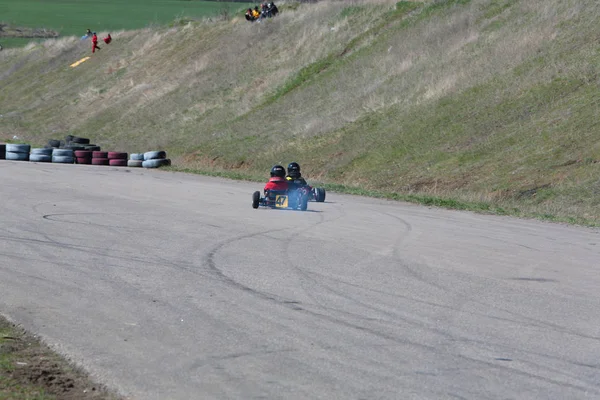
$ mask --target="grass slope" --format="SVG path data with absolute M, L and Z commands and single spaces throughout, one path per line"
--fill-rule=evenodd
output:
M 130 151 L 163 148 L 169 151 L 178 168 L 251 178 L 265 175 L 272 164 L 299 161 L 308 177 L 341 190 L 454 207 L 596 225 L 600 224 L 600 130 L 597 120 L 600 104 L 598 65 L 600 60 L 596 23 L 600 16 L 600 4 L 593 0 L 451 0 L 396 3 L 368 0 L 352 2 L 281 3 L 282 15 L 255 25 L 236 17 L 226 21 L 193 22 L 178 26 L 118 32 L 114 43 L 74 70 L 65 66 L 89 53 L 88 46 L 73 39 L 60 39 L 0 53 L 0 139 L 15 136 L 38 143 L 67 132 L 89 137 L 108 147 Z

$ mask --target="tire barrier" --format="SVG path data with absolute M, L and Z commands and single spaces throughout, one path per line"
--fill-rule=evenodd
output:
M 53 149 L 52 154 L 52 162 L 54 163 L 73 164 L 75 160 L 74 159 L 74 151 L 70 149 Z
M 123 167 L 127 166 L 127 160 L 125 159 L 109 159 L 109 165 L 112 166 L 116 166 Z
M 52 163 L 58 163 L 69 164 L 73 164 L 74 162 L 74 157 L 64 156 L 52 156 Z
M 149 152 L 145 152 L 143 156 L 144 156 L 144 161 L 152 160 L 157 159 L 166 159 L 166 152 L 164 151 L 151 151 Z
M 48 162 L 48 163 L 52 162 L 52 157 L 51 155 L 41 154 L 31 153 L 29 157 L 29 161 L 34 162 Z
M 139 160 L 133 160 L 131 159 L 127 161 L 127 166 L 130 167 L 143 167 L 143 161 Z
M 92 163 L 92 158 L 80 157 L 76 157 L 76 164 L 82 164 L 91 165 Z
M 127 160 L 127 158 L 128 154 L 124 152 L 108 152 L 108 157 L 106 158 L 113 160 Z
M 19 161 L 28 161 L 29 159 L 29 153 L 18 152 L 14 152 L 6 151 L 6 152 L 5 156 L 6 160 Z
M 65 156 L 73 158 L 74 156 L 74 151 L 70 149 L 53 149 L 52 154 L 53 158 L 55 156 Z
M 166 159 L 162 158 L 164 159 L 154 159 L 143 161 L 142 166 L 145 168 L 157 168 L 163 166 L 167 166 L 171 165 L 171 163 L 170 159 Z
M 33 148 L 28 144 L 0 144 L 0 159 L 39 162 L 48 162 L 68 164 L 105 165 L 120 167 L 153 168 L 171 165 L 171 160 L 166 158 L 166 151 L 150 151 L 143 153 L 131 153 L 128 160 L 128 152 L 101 151 L 101 147 L 90 143 L 90 139 L 66 134 L 65 140 L 49 139 L 48 144 L 41 148 Z
M 6 144 L 6 152 L 19 153 L 25 153 L 29 154 L 30 152 L 31 146 L 28 144 Z
M 109 161 L 111 161 L 107 158 L 92 158 L 91 163 L 93 165 L 109 165 Z
M 108 152 L 100 151 L 93 151 L 92 154 L 92 158 L 107 159 L 108 157 Z
M 70 141 L 72 142 L 70 143 L 81 144 L 89 144 L 91 139 L 79 137 L 73 136 Z
M 6 144 L 5 153 L 5 160 L 22 161 L 28 161 L 30 152 L 31 146 L 27 144 Z
M 33 155 L 40 155 L 49 156 L 51 157 L 53 153 L 53 149 L 51 148 L 32 148 L 31 151 L 30 156 Z

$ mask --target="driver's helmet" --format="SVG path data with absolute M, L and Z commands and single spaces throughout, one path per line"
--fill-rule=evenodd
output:
M 287 169 L 288 171 L 288 175 L 293 178 L 299 177 L 301 176 L 300 167 L 298 163 L 297 162 L 293 162 L 289 164 Z
M 274 165 L 276 166 L 273 166 L 270 172 L 270 176 L 273 177 L 279 177 L 284 178 L 285 176 L 285 170 L 283 166 L 279 165 Z

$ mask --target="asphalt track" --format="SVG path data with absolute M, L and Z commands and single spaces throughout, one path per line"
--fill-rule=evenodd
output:
M 167 172 L 124 168 L 25 163 L 0 161 L 0 312 L 43 337 L 56 348 L 87 368 L 97 379 L 136 399 L 600 399 L 600 233 L 590 229 L 437 209 L 330 193 L 325 204 L 310 203 L 308 213 L 251 209 L 251 193 L 262 185 Z

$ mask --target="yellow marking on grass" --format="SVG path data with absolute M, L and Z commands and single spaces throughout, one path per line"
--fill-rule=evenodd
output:
M 70 65 L 71 68 L 77 67 L 77 66 L 91 58 L 92 57 L 87 56 Z

